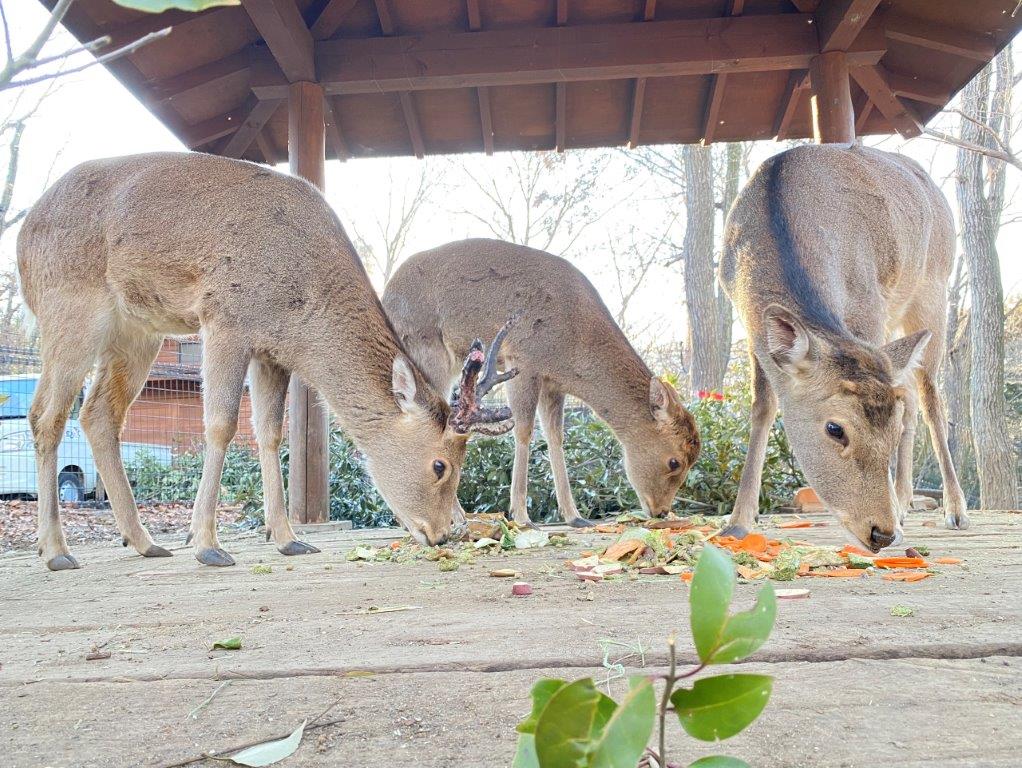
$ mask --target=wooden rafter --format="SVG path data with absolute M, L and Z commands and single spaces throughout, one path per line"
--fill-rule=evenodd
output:
M 629 126 L 628 143 L 628 148 L 633 149 L 639 145 L 639 138 L 641 126 L 641 121 L 644 104 L 646 84 L 646 78 L 638 78 L 635 82 L 631 107 L 631 114 Z
M 557 0 L 556 5 L 556 22 L 557 26 L 565 26 L 568 21 L 568 0 Z
M 310 30 L 314 40 L 323 40 L 331 38 L 342 25 L 345 19 L 358 2 L 358 0 L 330 0 L 311 26 Z
M 275 165 L 281 162 L 281 155 L 274 143 L 272 137 L 268 135 L 265 129 L 256 134 L 255 141 L 265 163 L 271 165 Z
M 777 140 L 787 139 L 790 126 L 796 114 L 800 102 L 808 86 L 808 74 L 801 69 L 790 73 L 775 121 L 773 133 Z
M 823 0 L 815 15 L 821 52 L 844 51 L 848 49 L 872 16 L 881 0 Z
M 902 103 L 894 93 L 880 69 L 876 65 L 851 68 L 851 75 L 867 95 L 873 104 L 884 116 L 895 130 L 905 138 L 911 138 L 922 134 L 922 127 L 918 118 L 908 106 Z
M 312 82 L 316 80 L 316 71 L 313 53 L 314 44 L 312 36 L 293 0 L 243 0 L 243 5 L 283 73 L 289 82 Z
M 865 129 L 865 127 L 873 111 L 874 107 L 873 103 L 867 98 L 864 105 L 859 111 L 856 119 L 855 126 L 856 134 L 861 135 Z
M 385 36 L 393 36 L 395 33 L 395 28 L 393 18 L 388 0 L 374 0 L 375 6 L 380 23 L 382 34 Z
M 482 28 L 482 24 L 479 4 L 479 0 L 467 0 L 467 4 L 468 26 L 470 31 L 477 31 Z
M 565 148 L 566 134 L 566 84 L 562 82 L 557 82 L 555 88 L 555 147 L 557 152 L 564 152 Z
M 157 14 L 144 14 L 138 20 L 121 25 L 111 30 L 103 30 L 102 34 L 111 37 L 111 42 L 107 49 L 114 49 L 131 43 L 147 35 L 172 26 L 175 34 L 184 31 L 185 25 L 201 20 L 208 21 L 212 16 L 218 19 L 232 17 L 238 13 L 238 8 L 220 7 L 198 12 L 191 12 L 179 10 L 170 10 Z
M 399 97 L 414 155 L 421 160 L 425 155 L 424 142 L 419 123 L 412 95 L 410 92 L 400 92 Z
M 492 120 L 492 112 L 490 102 L 489 87 L 479 87 L 477 91 L 480 115 L 481 130 L 484 150 L 487 155 L 492 155 L 494 151 L 494 136 Z
M 728 77 L 727 72 L 711 75 L 711 82 L 706 106 L 703 116 L 701 135 L 701 144 L 705 146 L 712 144 L 717 127 L 720 123 L 720 112 L 722 105 Z M 744 0 L 728 0 L 726 10 L 726 16 L 741 16 L 744 10 Z
M 224 156 L 239 158 L 246 152 L 263 128 L 283 102 L 279 100 L 268 100 L 264 101 L 258 101 L 253 105 L 243 121 L 237 128 L 221 152 Z
M 991 60 L 997 52 L 991 36 L 937 24 L 913 18 L 889 15 L 884 20 L 884 30 L 889 39 L 986 63 Z
M 890 71 L 880 65 L 876 65 L 882 69 L 884 76 L 895 95 L 901 97 L 942 107 L 950 100 L 951 94 L 942 84 L 923 78 Z
M 427 33 L 406 37 L 334 40 L 317 43 L 318 79 L 331 94 L 394 92 L 492 85 L 507 85 L 662 76 L 805 69 L 819 49 L 814 27 L 800 14 L 780 15 L 596 25 L 574 27 Z M 876 64 L 885 53 L 882 31 L 868 26 L 847 55 L 850 65 Z M 252 87 L 261 97 L 279 96 L 286 83 L 265 58 L 253 71 Z
M 172 76 L 153 81 L 149 84 L 148 93 L 151 99 L 162 101 L 170 101 L 195 91 L 215 86 L 249 69 L 249 51 L 246 49 L 217 60 Z
M 656 6 L 656 0 L 645 0 L 643 14 L 643 21 L 651 21 L 654 19 Z
M 792 5 L 801 13 L 815 13 L 820 4 L 820 0 L 791 0 Z
M 255 96 L 250 96 L 243 105 L 229 112 L 204 121 L 186 126 L 177 133 L 181 139 L 191 149 L 202 147 L 216 140 L 233 134 L 236 130 L 246 119 L 258 100 Z
M 349 148 L 341 130 L 333 100 L 330 96 L 324 96 L 324 118 L 326 138 L 328 145 L 342 162 L 348 159 L 351 155 Z

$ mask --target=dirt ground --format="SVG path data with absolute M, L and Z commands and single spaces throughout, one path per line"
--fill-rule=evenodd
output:
M 440 572 L 436 563 L 354 563 L 344 558 L 355 543 L 390 541 L 395 531 L 331 532 L 310 535 L 323 554 L 294 558 L 281 557 L 255 533 L 223 536 L 239 565 L 224 570 L 199 566 L 179 537 L 155 536 L 177 556 L 164 560 L 143 560 L 112 542 L 73 547 L 84 569 L 50 574 L 32 552 L 7 552 L 0 560 L 0 764 L 13 768 L 141 766 L 222 765 L 200 755 L 280 736 L 334 705 L 283 766 L 509 766 L 515 745 L 514 725 L 529 710 L 528 691 L 539 676 L 596 677 L 620 695 L 627 686 L 613 665 L 634 673 L 663 669 L 667 635 L 677 628 L 682 660 L 694 659 L 688 631 L 688 586 L 674 575 L 593 584 L 579 583 L 562 561 L 610 542 L 611 536 L 571 533 L 571 546 L 484 557 L 455 572 Z M 704 754 L 734 754 L 756 768 L 1018 766 L 1022 760 L 1022 513 L 975 514 L 966 533 L 922 526 L 936 513 L 917 513 L 907 525 L 907 543 L 965 560 L 919 583 L 807 578 L 795 583 L 812 591 L 810 599 L 781 601 L 774 636 L 741 669 L 774 675 L 774 694 L 763 716 L 743 734 L 721 745 L 698 744 L 670 727 L 669 756 L 683 765 Z M 535 590 L 530 597 L 512 598 L 510 580 L 489 577 L 491 568 L 516 568 Z M 834 522 L 797 534 L 816 543 L 845 543 Z M 241 637 L 239 651 L 210 651 L 214 640 Z M 738 585 L 736 605 L 747 606 L 757 586 Z M 895 605 L 913 609 L 910 618 L 890 615 Z M 85 660 L 96 646 L 111 658 Z M 369 609 L 399 606 L 410 609 L 388 613 Z M 252 572 L 260 564 L 272 566 L 271 573 Z

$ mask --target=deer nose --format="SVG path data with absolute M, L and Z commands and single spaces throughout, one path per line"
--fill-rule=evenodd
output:
M 897 530 L 889 534 L 882 531 L 876 526 L 872 526 L 870 540 L 873 551 L 878 552 L 884 548 L 892 545 L 898 540 L 899 536 Z
M 442 533 L 437 535 L 433 535 L 427 534 L 427 540 L 431 546 L 439 546 L 447 542 L 448 538 L 448 533 Z

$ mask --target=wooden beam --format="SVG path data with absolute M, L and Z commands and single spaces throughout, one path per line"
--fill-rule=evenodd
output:
M 238 127 L 222 151 L 223 156 L 239 158 L 243 156 L 257 136 L 262 130 L 265 124 L 270 120 L 281 104 L 282 100 L 268 100 L 266 101 L 258 101 L 251 109 L 243 122 Z
M 280 161 L 280 154 L 271 137 L 269 136 L 265 129 L 256 135 L 256 143 L 263 157 L 265 163 L 271 165 L 277 165 Z
M 196 149 L 204 146 L 216 140 L 233 134 L 246 119 L 259 100 L 251 94 L 243 105 L 224 114 L 185 127 L 177 132 L 178 137 L 191 149 Z
M 725 11 L 725 16 L 740 16 L 744 12 L 745 0 L 728 0 L 728 2 Z
M 807 88 L 808 74 L 803 70 L 797 70 L 790 73 L 784 94 L 781 100 L 779 110 L 776 117 L 773 132 L 776 140 L 780 141 L 786 139 L 801 99 Z
M 707 146 L 713 143 L 716 129 L 721 122 L 719 116 L 728 77 L 727 72 L 713 75 L 706 108 L 703 116 L 701 145 Z
M 479 105 L 481 129 L 484 150 L 487 155 L 492 155 L 494 151 L 494 135 L 492 121 L 492 114 L 490 102 L 489 87 L 479 87 L 477 91 Z
M 166 101 L 170 102 L 193 92 L 221 84 L 226 80 L 249 70 L 249 50 L 243 50 L 223 58 L 180 73 L 153 81 L 148 86 L 148 96 L 151 100 Z
M 880 69 L 875 66 L 851 68 L 851 75 L 866 93 L 872 103 L 885 117 L 896 131 L 905 138 L 919 136 L 923 130 L 918 118 L 909 107 L 901 102 L 893 92 Z
M 628 139 L 628 148 L 635 149 L 639 144 L 639 138 L 641 126 L 641 121 L 644 104 L 644 97 L 646 85 L 646 78 L 638 78 L 635 82 L 631 110 Z
M 951 99 L 951 94 L 945 86 L 941 83 L 923 78 L 890 71 L 881 65 L 877 65 L 881 70 L 891 89 L 897 96 L 935 105 L 943 108 Z
M 393 36 L 395 33 L 395 28 L 388 0 L 374 0 L 375 6 L 380 23 L 382 34 L 385 36 Z
M 812 20 L 796 13 L 724 18 L 540 28 L 428 33 L 414 36 L 322 41 L 316 47 L 317 70 L 321 81 L 331 94 L 394 92 L 493 85 L 510 85 L 591 80 L 805 69 L 819 50 Z M 850 64 L 876 64 L 886 51 L 881 29 L 870 25 L 859 37 L 849 54 Z M 281 84 L 271 73 L 253 71 L 252 88 L 261 96 L 279 95 Z M 277 95 L 267 91 L 276 87 Z
M 323 40 L 331 38 L 342 25 L 346 17 L 357 4 L 359 0 L 330 0 L 313 23 L 310 29 L 312 36 L 315 40 Z
M 567 25 L 568 17 L 568 0 L 557 0 L 556 5 L 556 22 L 557 26 L 563 26 Z
M 288 394 L 289 444 L 289 515 L 293 521 L 303 523 L 326 522 L 329 518 L 329 430 L 328 411 L 318 394 L 300 381 L 297 376 L 292 376 Z M 324 188 L 325 164 L 325 126 L 323 89 L 317 83 L 299 82 L 290 86 L 288 104 L 289 117 L 288 152 L 291 173 L 306 179 L 320 190 Z
M 242 4 L 289 82 L 316 81 L 316 72 L 313 51 L 314 45 L 312 36 L 296 6 L 294 0 L 243 0 Z
M 849 73 L 846 56 L 843 51 L 830 51 L 819 55 L 810 62 L 810 78 L 813 90 L 812 106 L 814 139 L 819 144 L 834 143 L 850 144 L 855 142 L 854 111 L 851 97 Z
M 324 114 L 326 138 L 328 144 L 341 162 L 346 161 L 351 155 L 350 151 L 342 132 L 337 117 L 337 112 L 331 96 L 324 96 Z
M 655 14 L 656 0 L 645 0 L 643 14 L 643 21 L 653 21 Z
M 820 0 L 791 0 L 792 5 L 801 13 L 815 13 L 820 4 Z
M 932 50 L 974 60 L 987 64 L 996 54 L 996 49 L 993 39 L 989 35 L 936 24 L 913 18 L 888 15 L 884 20 L 884 30 L 889 39 Z
M 468 24 L 470 31 L 477 31 L 482 28 L 482 24 L 479 4 L 479 0 L 467 0 L 467 4 Z
M 869 119 L 873 111 L 874 107 L 873 103 L 867 98 L 866 102 L 858 114 L 855 125 L 856 134 L 857 136 L 862 134 Z
M 881 0 L 824 0 L 815 14 L 821 52 L 844 51 L 848 49 L 874 13 Z
M 421 160 L 424 156 L 424 143 L 412 94 L 408 92 L 400 92 L 399 97 L 414 155 Z
M 220 7 L 197 12 L 178 10 L 170 10 L 155 14 L 144 14 L 135 21 L 120 25 L 112 29 L 102 29 L 97 36 L 109 36 L 112 42 L 100 52 L 113 50 L 133 42 L 147 35 L 173 26 L 175 39 L 179 39 L 176 34 L 184 31 L 185 25 L 200 20 L 207 20 L 215 16 L 218 21 L 237 16 L 238 8 Z M 89 39 L 96 39 L 90 34 Z
M 566 84 L 562 82 L 557 82 L 555 86 L 555 147 L 557 152 L 562 153 L 565 151 L 566 130 Z

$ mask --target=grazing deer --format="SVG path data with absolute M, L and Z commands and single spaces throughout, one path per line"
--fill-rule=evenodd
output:
M 516 444 L 511 491 L 511 512 L 516 523 L 531 526 L 527 506 L 527 476 L 529 449 L 537 407 L 548 444 L 558 507 L 567 524 L 580 528 L 590 524 L 579 513 L 571 495 L 563 448 L 563 410 L 566 393 L 582 398 L 612 429 L 623 445 L 625 470 L 643 508 L 650 514 L 666 515 L 700 447 L 695 423 L 671 386 L 654 377 L 625 337 L 587 278 L 563 259 L 535 249 L 497 240 L 471 239 L 445 245 L 410 257 L 396 272 L 384 290 L 383 305 L 409 355 L 435 389 L 446 391 L 472 338 L 472 325 L 494 331 L 512 311 L 521 311 L 521 323 L 508 335 L 502 358 L 520 373 L 507 387 L 508 400 L 515 419 L 514 433 Z M 452 510 L 456 522 L 462 522 L 465 515 L 459 504 Z
M 308 183 L 249 163 L 201 154 L 160 153 L 88 162 L 72 170 L 45 193 L 23 222 L 18 242 L 18 264 L 25 301 L 39 322 L 42 374 L 30 412 L 39 476 L 39 547 L 50 570 L 77 568 L 61 529 L 56 488 L 56 450 L 74 396 L 98 360 L 98 372 L 80 416 L 124 541 L 146 557 L 169 556 L 142 527 L 120 455 L 120 433 L 127 410 L 139 392 L 165 335 L 201 332 L 204 344 L 203 368 L 206 451 L 191 526 L 197 560 L 208 565 L 231 565 L 234 561 L 218 544 L 215 511 L 226 448 L 236 432 L 240 400 L 249 372 L 268 533 L 285 556 L 316 551 L 297 539 L 287 518 L 278 452 L 288 383 L 292 371 L 321 392 L 342 426 L 367 457 L 368 469 L 395 516 L 422 543 L 435 544 L 446 539 L 469 431 L 482 423 L 489 431 L 512 428 L 507 412 L 493 413 L 465 395 L 454 412 L 403 352 L 350 241 L 324 198 Z M 483 355 L 473 347 L 463 389 L 473 392 Z M 492 386 L 494 370 L 481 381 Z
M 822 145 L 797 147 L 765 161 L 738 197 L 728 216 L 719 278 L 736 306 L 749 335 L 752 360 L 752 425 L 748 452 L 730 525 L 732 534 L 743 535 L 754 524 L 768 433 L 779 405 L 789 441 L 809 482 L 849 531 L 874 552 L 897 542 L 912 493 L 912 449 L 920 400 L 942 473 L 947 528 L 967 528 L 966 504 L 948 450 L 946 414 L 935 384 L 944 351 L 946 291 L 955 241 L 952 213 L 939 189 L 916 163 L 900 156 L 857 146 Z M 890 341 L 896 330 L 908 335 Z

